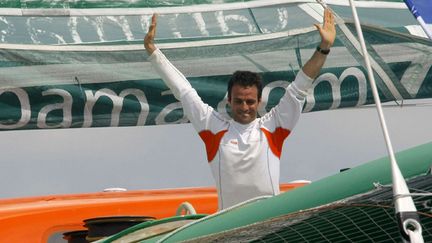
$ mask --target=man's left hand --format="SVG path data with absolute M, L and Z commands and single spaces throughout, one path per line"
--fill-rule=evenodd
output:
M 330 48 L 333 44 L 336 37 L 336 32 L 335 27 L 334 16 L 330 9 L 326 8 L 324 11 L 323 25 L 315 24 L 316 27 L 319 32 L 321 37 L 321 41 L 320 48 L 325 50 L 330 49 Z

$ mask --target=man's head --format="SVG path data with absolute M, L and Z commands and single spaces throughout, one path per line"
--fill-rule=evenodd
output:
M 232 76 L 229 82 L 228 87 L 228 102 L 231 106 L 232 116 L 235 121 L 243 124 L 247 124 L 253 121 L 257 116 L 257 110 L 259 105 L 261 101 L 262 87 L 261 80 L 261 76 L 256 73 L 248 71 L 236 71 Z

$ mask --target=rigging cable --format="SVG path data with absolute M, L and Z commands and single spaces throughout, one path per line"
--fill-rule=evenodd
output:
M 370 83 L 381 125 L 389 156 L 391 165 L 393 187 L 393 191 L 396 216 L 399 224 L 401 234 L 404 242 L 416 242 L 420 243 L 424 242 L 422 236 L 422 230 L 416 208 L 411 196 L 400 197 L 400 195 L 404 195 L 409 194 L 409 190 L 398 166 L 395 157 L 388 131 L 376 85 L 370 62 L 358 16 L 355 5 L 353 0 L 350 0 L 350 4 L 352 9 L 355 25 L 363 54 L 364 59 L 368 74 L 368 78 Z

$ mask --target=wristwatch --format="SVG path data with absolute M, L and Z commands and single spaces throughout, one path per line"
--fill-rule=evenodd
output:
M 320 46 L 317 46 L 316 51 L 317 51 L 324 55 L 328 55 L 330 53 L 330 49 L 321 49 Z

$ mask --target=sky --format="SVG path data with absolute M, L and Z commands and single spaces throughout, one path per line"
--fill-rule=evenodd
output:
M 213 186 L 214 182 L 205 155 L 204 145 L 190 124 L 137 127 L 99 128 L 10 131 L 0 132 L 0 152 L 1 156 L 0 171 L 0 198 L 9 198 L 44 195 L 77 193 L 98 192 L 107 188 L 118 187 L 133 190 Z M 281 161 L 281 182 L 300 180 L 316 181 L 327 176 L 338 173 L 341 168 L 351 168 L 366 162 L 386 156 L 387 152 L 376 109 L 373 107 L 304 113 L 290 137 L 285 141 Z M 393 147 L 395 152 L 432 141 L 432 130 L 430 126 L 432 119 L 432 99 L 417 101 L 426 105 L 395 107 L 395 106 L 383 108 Z

